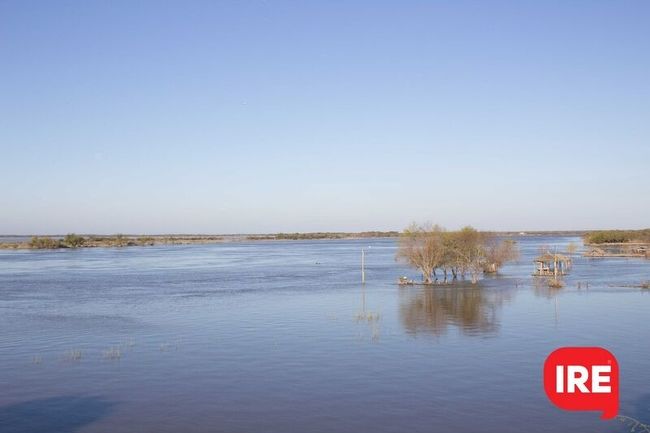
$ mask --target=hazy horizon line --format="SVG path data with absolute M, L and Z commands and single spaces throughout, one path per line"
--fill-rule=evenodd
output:
M 160 232 L 156 233 L 136 232 L 114 232 L 110 233 L 92 232 L 41 233 L 14 234 L 0 234 L 0 237 L 19 237 L 42 236 L 64 236 L 68 234 L 76 234 L 82 236 L 114 236 L 118 235 L 129 236 L 228 236 L 232 237 L 237 236 L 274 235 L 282 233 L 285 234 L 313 234 L 317 233 L 334 234 L 358 234 L 372 232 L 386 233 L 393 232 L 401 233 L 405 229 L 391 229 L 385 230 L 369 229 L 358 231 L 332 230 L 302 231 L 289 231 L 255 232 L 222 233 L 214 232 Z M 598 228 L 594 229 L 520 229 L 504 230 L 478 229 L 478 231 L 496 233 L 521 233 L 532 234 L 555 233 L 581 233 L 606 230 L 619 230 L 623 231 L 632 230 L 642 230 L 647 228 Z

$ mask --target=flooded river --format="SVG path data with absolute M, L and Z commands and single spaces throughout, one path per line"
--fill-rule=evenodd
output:
M 587 259 L 576 255 L 563 289 L 550 289 L 532 276 L 534 258 L 543 244 L 563 250 L 569 242 L 580 242 L 578 238 L 518 237 L 521 259 L 504 267 L 498 277 L 488 277 L 475 286 L 462 283 L 452 287 L 400 287 L 395 283 L 402 274 L 416 279 L 418 274 L 395 261 L 395 239 L 270 242 L 43 251 L 0 251 L 0 432 L 247 432 L 325 432 L 622 432 L 631 430 L 619 421 L 601 421 L 597 412 L 562 412 L 548 403 L 542 388 L 541 368 L 546 355 L 559 346 L 604 346 L 617 356 L 621 373 L 621 413 L 650 424 L 650 291 L 631 287 L 650 279 L 650 261 L 639 259 Z M 360 285 L 360 249 L 366 248 L 366 285 Z

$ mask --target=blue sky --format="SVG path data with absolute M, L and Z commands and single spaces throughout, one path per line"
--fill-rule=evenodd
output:
M 497 230 L 633 228 L 650 226 L 650 4 L 646 1 L 480 1 L 346 2 L 78 1 L 1 1 L 0 6 L 0 233 L 239 233 L 290 231 L 400 229 L 413 220 L 436 222 L 452 229 L 466 224 Z

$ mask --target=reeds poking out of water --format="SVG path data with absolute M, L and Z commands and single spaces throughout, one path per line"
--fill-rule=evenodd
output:
M 120 360 L 124 354 L 130 352 L 136 344 L 134 339 L 130 338 L 114 346 L 100 352 L 100 359 L 109 360 Z M 80 361 L 84 358 L 97 359 L 97 353 L 92 353 L 88 356 L 78 349 L 73 349 L 65 352 L 62 359 L 67 362 Z M 180 342 L 174 343 L 163 343 L 158 346 L 160 351 L 164 352 L 172 350 L 176 351 L 179 348 Z M 43 363 L 43 357 L 36 355 L 31 357 L 31 363 L 37 365 Z M 379 315 L 370 313 L 373 319 L 368 319 L 369 324 L 373 320 L 379 320 Z
M 371 322 L 376 322 L 380 320 L 380 315 L 379 313 L 367 312 L 359 312 L 356 316 L 355 318 L 357 322 L 366 321 L 370 323 Z
M 366 323 L 370 326 L 371 332 L 370 341 L 375 342 L 379 341 L 380 332 L 380 328 L 379 321 L 381 320 L 381 316 L 379 312 L 366 311 L 362 311 L 357 313 L 354 320 L 358 323 Z M 361 333 L 360 336 L 361 339 Z
M 121 359 L 122 355 L 125 351 L 130 350 L 135 346 L 135 340 L 132 338 L 130 338 L 125 341 L 119 344 L 118 346 L 112 347 L 107 350 L 102 351 L 102 358 L 108 360 L 117 360 Z
M 81 350 L 70 350 L 65 353 L 64 358 L 65 360 L 70 361 L 80 361 L 82 358 L 82 354 Z
M 555 279 L 550 279 L 548 282 L 548 286 L 551 288 L 556 288 L 558 289 L 564 287 L 564 283 L 559 279 L 557 279 L 553 278 Z
M 121 359 L 122 353 L 119 347 L 114 347 L 109 349 L 102 352 L 102 355 L 104 359 L 113 360 L 117 360 Z

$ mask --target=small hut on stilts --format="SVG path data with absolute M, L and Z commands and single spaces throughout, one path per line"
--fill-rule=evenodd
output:
M 551 276 L 556 278 L 559 276 L 565 275 L 571 267 L 571 258 L 562 254 L 546 252 L 538 257 L 534 260 L 535 265 L 535 271 L 532 276 Z

